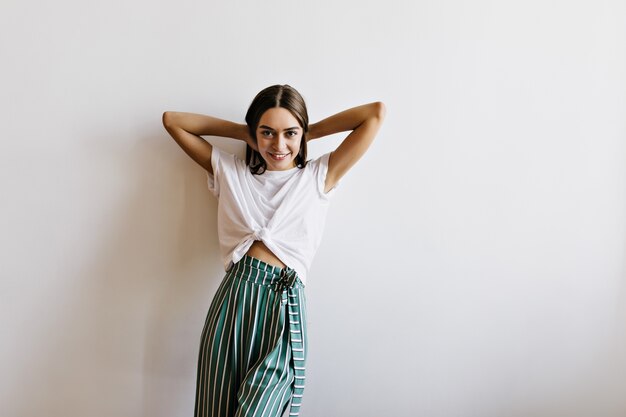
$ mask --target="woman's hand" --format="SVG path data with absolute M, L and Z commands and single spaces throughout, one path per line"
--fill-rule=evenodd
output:
M 244 140 L 252 149 L 258 152 L 258 147 L 256 141 L 250 135 L 248 127 L 246 124 L 243 124 L 242 126 L 241 124 L 242 130 L 241 138 L 240 136 L 238 139 Z
M 311 140 L 316 139 L 319 137 L 318 132 L 318 127 L 317 123 L 311 123 L 313 124 L 309 124 L 309 129 L 307 133 L 307 142 Z

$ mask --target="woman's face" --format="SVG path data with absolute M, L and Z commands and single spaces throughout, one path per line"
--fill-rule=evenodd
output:
M 276 107 L 267 110 L 260 119 L 256 132 L 258 151 L 266 162 L 267 166 L 267 170 L 274 171 L 285 170 L 296 167 L 295 158 L 299 151 L 303 134 L 303 130 L 298 121 L 287 109 L 280 107 Z

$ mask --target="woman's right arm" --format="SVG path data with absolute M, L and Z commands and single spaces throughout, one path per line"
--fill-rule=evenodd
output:
M 164 127 L 181 148 L 196 162 L 212 174 L 213 170 L 211 165 L 212 145 L 199 136 L 204 135 L 226 137 L 245 141 L 256 150 L 256 145 L 250 136 L 246 124 L 240 124 L 206 115 L 190 113 L 165 111 L 162 118 Z

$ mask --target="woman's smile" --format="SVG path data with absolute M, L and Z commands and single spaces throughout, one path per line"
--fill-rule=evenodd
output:
M 271 152 L 269 153 L 274 159 L 279 160 L 284 160 L 290 153 L 291 152 L 283 153 L 271 153 Z

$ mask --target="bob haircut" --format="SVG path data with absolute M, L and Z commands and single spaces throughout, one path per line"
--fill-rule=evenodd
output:
M 256 131 L 261 117 L 269 108 L 281 107 L 287 109 L 298 121 L 303 131 L 300 147 L 299 151 L 295 158 L 296 167 L 303 169 L 307 163 L 307 142 L 309 127 L 309 120 L 306 105 L 304 100 L 298 91 L 285 83 L 284 85 L 274 85 L 266 88 L 259 92 L 253 100 L 248 109 L 245 118 L 251 137 L 257 140 Z M 246 163 L 250 168 L 252 174 L 261 174 L 265 172 L 267 168 L 266 162 L 258 152 L 247 145 L 246 150 Z

